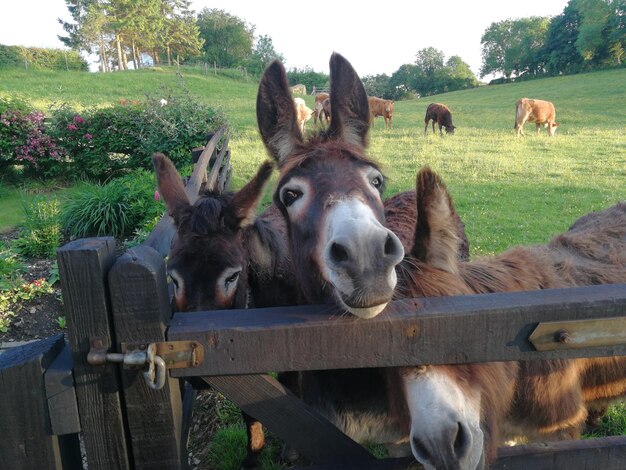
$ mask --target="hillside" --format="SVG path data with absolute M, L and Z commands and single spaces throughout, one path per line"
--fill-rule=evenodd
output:
M 385 131 L 382 119 L 378 119 L 371 133 L 369 154 L 380 162 L 389 178 L 389 194 L 413 188 L 416 169 L 426 163 L 442 174 L 454 197 L 459 211 L 466 221 L 473 253 L 497 252 L 514 244 L 546 241 L 551 235 L 565 229 L 578 216 L 626 198 L 626 69 L 614 70 L 484 87 L 396 103 L 393 130 Z M 266 155 L 256 129 L 255 103 L 257 84 L 242 77 L 231 78 L 185 69 L 179 78 L 174 69 L 147 69 L 109 74 L 12 70 L 0 71 L 0 96 L 22 95 L 44 111 L 50 103 L 66 101 L 76 106 L 103 106 L 121 99 L 141 99 L 147 94 L 154 96 L 167 95 L 167 87 L 177 88 L 180 78 L 191 94 L 204 102 L 223 109 L 233 131 L 231 142 L 234 171 L 234 186 L 238 187 L 251 176 Z M 539 137 L 534 135 L 534 124 L 527 124 L 525 139 L 516 139 L 513 132 L 515 100 L 523 96 L 550 100 L 555 103 L 559 128 L 554 139 L 547 138 L 544 130 Z M 446 103 L 452 110 L 457 132 L 452 136 L 433 136 L 430 130 L 425 138 L 423 118 L 426 106 L 435 101 Z M 312 107 L 313 97 L 307 95 L 306 102 Z

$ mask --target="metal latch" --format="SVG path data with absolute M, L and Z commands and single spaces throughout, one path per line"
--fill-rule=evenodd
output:
M 108 363 L 121 363 L 125 369 L 148 367 L 143 373 L 147 385 L 154 390 L 160 390 L 165 384 L 167 368 L 181 368 L 196 367 L 204 361 L 204 350 L 201 344 L 194 341 L 175 341 L 144 344 L 131 344 L 125 343 L 121 344 L 122 353 L 109 353 L 101 338 L 93 338 L 90 343 L 90 350 L 87 357 L 87 362 L 91 365 L 102 365 Z

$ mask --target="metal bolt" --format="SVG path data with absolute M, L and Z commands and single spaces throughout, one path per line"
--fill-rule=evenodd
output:
M 560 330 L 555 333 L 555 341 L 564 344 L 566 344 L 570 343 L 571 339 L 569 332 L 566 330 Z

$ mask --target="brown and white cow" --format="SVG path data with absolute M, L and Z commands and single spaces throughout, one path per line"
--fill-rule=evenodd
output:
M 425 118 L 425 134 L 426 134 L 428 126 L 430 120 L 432 120 L 433 133 L 435 133 L 435 124 L 437 124 L 442 135 L 442 128 L 445 128 L 447 133 L 453 134 L 455 127 L 452 123 L 452 119 L 450 109 L 445 104 L 437 103 L 432 103 L 427 108 Z
M 537 135 L 539 134 L 540 126 L 546 127 L 550 136 L 554 136 L 556 129 L 559 125 L 555 120 L 555 108 L 553 102 L 535 99 L 521 98 L 516 103 L 516 120 L 514 128 L 517 136 L 524 136 L 523 127 L 526 122 L 535 122 Z
M 394 102 L 391 100 L 387 100 L 376 97 L 371 97 L 371 95 L 368 99 L 371 117 L 371 123 L 373 126 L 375 118 L 379 116 L 383 116 L 385 123 L 386 128 L 392 128 L 392 122 L 394 107 Z
M 322 92 L 315 95 L 315 104 L 313 112 L 314 124 L 314 129 L 317 130 L 318 118 L 321 126 L 323 126 L 322 122 L 322 118 L 326 120 L 325 124 L 327 127 L 330 123 L 330 94 Z M 328 113 L 324 107 L 324 102 L 328 100 Z
M 313 111 L 308 107 L 303 99 L 299 97 L 294 98 L 294 103 L 296 110 L 296 117 L 298 125 L 302 134 L 304 134 L 304 127 L 306 122 L 312 117 Z

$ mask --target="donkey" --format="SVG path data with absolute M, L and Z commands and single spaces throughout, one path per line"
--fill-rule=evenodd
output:
M 626 357 L 549 360 L 443 366 L 402 367 L 400 374 L 410 416 L 410 442 L 414 456 L 428 469 L 481 469 L 495 458 L 497 445 L 510 438 L 523 437 L 528 439 L 577 438 L 589 413 L 604 409 L 611 400 L 626 397 Z M 604 211 L 584 216 L 546 245 L 514 248 L 497 256 L 470 262 L 457 261 L 458 240 L 452 235 L 454 206 L 445 186 L 437 175 L 427 168 L 419 172 L 416 185 L 417 208 L 418 214 L 413 248 L 399 269 L 397 297 L 421 297 L 538 289 L 626 282 L 626 203 L 620 203 Z
M 162 154 L 155 154 L 153 158 L 158 188 L 177 229 L 168 258 L 167 267 L 174 286 L 174 307 L 179 311 L 186 311 L 294 305 L 299 301 L 298 290 L 293 280 L 293 268 L 287 247 L 287 233 L 285 221 L 274 204 L 256 218 L 255 214 L 272 170 L 272 164 L 267 162 L 261 165 L 256 175 L 240 191 L 221 194 L 206 188 L 192 205 L 185 192 L 180 175 L 170 160 Z M 414 191 L 406 191 L 384 201 L 384 211 L 388 226 L 399 234 L 405 251 L 412 249 L 414 228 L 417 214 Z M 309 374 L 299 386 L 295 374 L 279 374 L 279 380 L 311 401 L 316 401 L 317 389 L 334 389 L 337 378 L 322 374 L 318 381 Z M 244 413 L 248 437 L 247 454 L 243 464 L 243 468 L 256 468 L 261 450 L 265 444 L 264 434 L 260 423 Z M 346 373 L 352 387 L 342 400 L 347 403 L 357 403 L 354 392 L 371 379 L 372 373 Z M 462 259 L 469 257 L 469 246 L 460 217 L 455 212 L 457 236 L 463 241 L 460 251 Z M 364 415 L 373 407 L 368 403 L 361 403 L 355 410 L 355 415 Z M 382 371 L 375 371 L 378 382 L 383 380 Z M 363 376 L 362 380 L 354 381 L 355 376 Z M 378 402 L 385 403 L 384 395 Z

